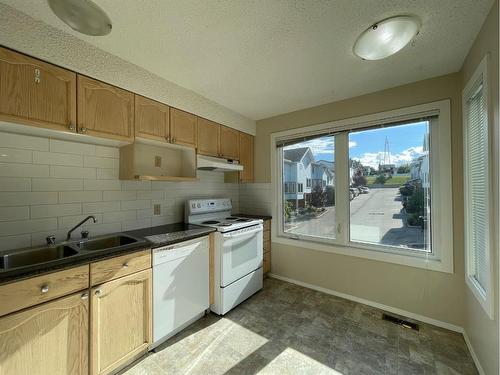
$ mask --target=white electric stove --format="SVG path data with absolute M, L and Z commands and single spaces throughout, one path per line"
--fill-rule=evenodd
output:
M 214 277 L 215 288 L 214 293 L 214 302 L 210 307 L 212 311 L 220 315 L 224 315 L 234 307 L 262 288 L 263 284 L 263 274 L 262 270 L 263 260 L 263 221 L 259 219 L 253 219 L 231 215 L 232 206 L 230 198 L 220 198 L 218 199 L 194 199 L 186 202 L 185 211 L 185 219 L 186 223 L 215 228 Z

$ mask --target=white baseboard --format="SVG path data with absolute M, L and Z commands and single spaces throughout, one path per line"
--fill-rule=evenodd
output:
M 474 350 L 466 331 L 464 331 L 463 334 L 464 339 L 468 348 L 472 358 L 480 375 L 484 375 L 486 374 L 482 367 L 481 366 L 478 358 Z
M 270 273 L 267 276 L 280 280 L 288 282 L 328 294 L 377 308 L 382 310 L 413 319 L 432 325 L 459 333 L 463 335 L 466 344 L 473 360 L 480 375 L 486 375 L 475 352 L 468 336 L 464 329 L 462 327 L 448 323 L 400 309 L 350 295 L 297 280 Z
M 397 308 L 389 306 L 354 296 L 318 286 L 271 273 L 268 275 L 273 278 L 288 282 L 328 294 L 363 304 L 382 310 L 406 317 L 439 327 L 463 334 L 464 332 L 462 327 L 438 320 L 417 314 Z

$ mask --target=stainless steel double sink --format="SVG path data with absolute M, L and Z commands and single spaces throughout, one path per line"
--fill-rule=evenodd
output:
M 58 245 L 25 249 L 4 251 L 0 252 L 0 272 L 30 266 L 37 266 L 43 264 L 49 264 L 67 258 L 98 251 L 104 251 L 112 249 L 116 250 L 142 241 L 136 238 L 123 234 L 118 234 L 89 239 L 76 242 L 70 242 Z

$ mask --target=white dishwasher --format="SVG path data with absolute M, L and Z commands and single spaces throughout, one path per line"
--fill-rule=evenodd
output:
M 160 247 L 153 249 L 153 344 L 150 348 L 154 348 L 201 317 L 209 307 L 209 245 L 208 236 L 178 243 L 173 245 Z

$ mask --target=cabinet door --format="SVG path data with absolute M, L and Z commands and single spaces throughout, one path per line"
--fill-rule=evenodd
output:
M 0 119 L 7 121 L 64 131 L 76 131 L 76 77 L 75 73 L 0 47 Z
M 30 375 L 34 374 L 47 375 L 88 374 L 88 294 L 77 293 L 69 296 L 28 309 L 0 318 L 0 374 Z
M 220 126 L 220 152 L 221 156 L 228 159 L 232 159 L 239 160 L 239 133 L 237 130 L 224 126 Z
M 170 107 L 162 103 L 137 95 L 135 95 L 135 135 L 138 137 L 148 138 L 165 142 L 170 141 L 170 122 L 169 113 Z
M 91 359 L 92 374 L 106 374 L 128 363 L 140 355 L 147 351 L 152 338 L 152 301 L 151 297 L 152 289 L 152 277 L 151 268 L 92 288 L 91 337 Z
M 170 112 L 170 121 L 171 143 L 189 146 L 196 147 L 197 141 L 197 116 L 171 107 Z
M 78 75 L 77 79 L 78 85 L 78 132 L 84 134 L 101 137 L 130 141 L 134 140 L 134 94 L 130 92 L 90 78 Z
M 219 156 L 219 141 L 220 125 L 212 121 L 201 118 L 198 118 L 198 132 L 197 136 L 198 144 L 197 149 L 199 154 L 211 156 Z
M 239 134 L 240 160 L 240 164 L 242 164 L 244 169 L 240 173 L 240 181 L 245 182 L 253 182 L 254 176 L 254 136 L 250 135 L 240 132 Z

